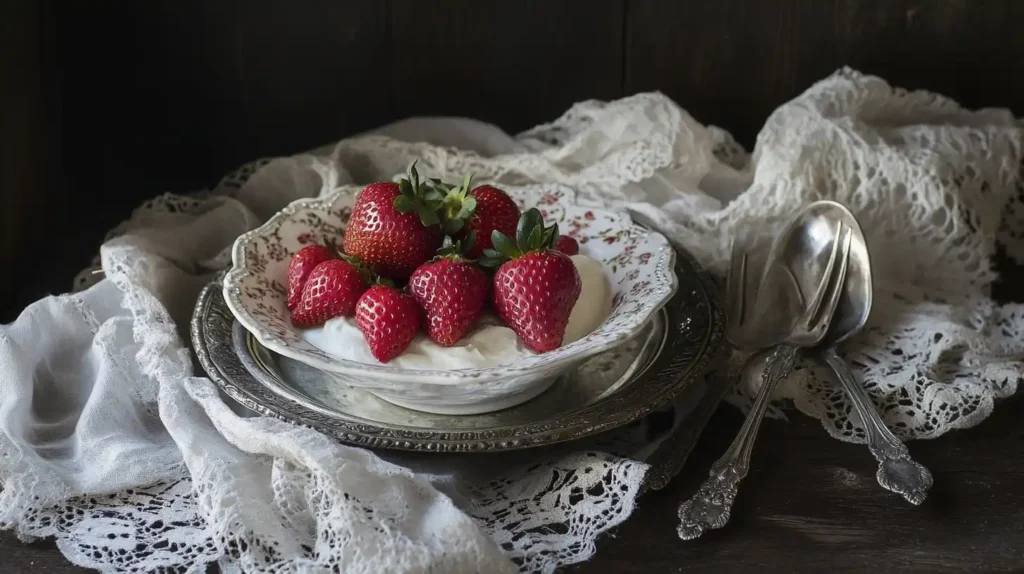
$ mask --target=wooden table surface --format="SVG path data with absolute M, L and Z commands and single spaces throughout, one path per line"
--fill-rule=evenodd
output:
M 742 421 L 738 411 L 725 405 L 717 411 L 681 476 L 665 490 L 644 495 L 634 515 L 623 525 L 599 539 L 597 554 L 591 561 L 569 570 L 583 574 L 598 573 L 742 572 L 985 572 L 1024 571 L 1024 425 L 1018 424 L 1024 411 L 1024 396 L 1018 395 L 998 405 L 994 415 L 978 427 L 934 440 L 909 443 L 914 457 L 932 470 L 936 483 L 926 503 L 916 508 L 878 487 L 874 477 L 876 465 L 864 446 L 841 443 L 830 438 L 816 421 L 797 415 L 789 422 L 767 421 L 759 435 L 751 473 L 743 483 L 729 527 L 686 543 L 675 536 L 676 504 L 695 490 L 713 460 L 723 451 Z M 0 572 L 65 573 L 86 571 L 68 564 L 52 542 L 23 545 L 8 532 L 0 535 Z

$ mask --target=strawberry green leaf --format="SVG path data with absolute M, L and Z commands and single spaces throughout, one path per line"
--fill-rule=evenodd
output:
M 482 256 L 477 262 L 481 267 L 494 269 L 499 267 L 506 261 L 502 258 L 491 258 L 486 256 Z
M 464 220 L 468 220 L 472 215 L 476 208 L 477 202 L 475 198 L 471 196 L 469 196 L 462 200 L 462 205 L 459 213 L 459 217 Z
M 542 242 L 544 230 L 541 226 L 536 226 L 531 229 L 526 245 L 521 245 L 521 248 L 525 251 L 531 251 L 539 249 L 542 247 Z
M 453 257 L 459 255 L 459 245 L 457 242 L 453 242 L 447 235 L 444 244 L 436 252 L 435 260 L 448 257 Z
M 554 227 L 546 228 L 540 241 L 542 248 L 550 248 L 551 239 L 554 233 Z
M 394 209 L 401 213 L 406 213 L 417 210 L 416 201 L 408 195 L 403 194 L 395 197 L 393 204 Z
M 410 166 L 408 176 L 398 180 L 400 195 L 394 199 L 393 208 L 400 213 L 410 213 L 415 212 L 418 216 L 422 225 L 429 227 L 440 224 L 442 220 L 441 209 L 445 196 L 444 184 L 435 178 L 428 180 L 422 180 L 416 167 L 416 160 Z M 437 182 L 436 184 L 428 182 Z
M 452 258 L 465 261 L 473 261 L 474 259 L 467 256 L 469 251 L 475 243 L 475 232 L 470 232 L 464 239 L 454 239 L 451 235 L 446 235 L 443 240 L 442 246 L 436 252 L 435 260 L 443 258 Z
M 487 268 L 497 268 L 507 261 L 509 258 L 494 250 L 487 249 L 483 251 L 483 256 L 476 262 L 481 266 Z
M 506 258 L 492 258 L 482 257 L 478 262 L 479 265 L 483 267 L 493 269 L 497 269 L 501 267 L 507 260 Z
M 402 178 L 399 182 L 399 188 L 401 195 L 411 198 L 415 198 L 415 191 L 408 179 Z
M 444 232 L 449 235 L 452 235 L 458 232 L 463 227 L 464 223 L 461 219 L 445 219 L 444 224 Z
M 421 222 L 423 226 L 428 227 L 440 224 L 440 217 L 435 211 L 427 206 L 421 206 L 417 211 Z
M 342 259 L 355 267 L 362 269 L 367 269 L 363 263 L 361 257 L 344 254 L 341 254 L 340 257 Z
M 557 222 L 547 230 L 544 240 L 542 242 L 541 248 L 554 249 L 560 236 Z
M 543 222 L 540 212 L 535 208 L 531 208 L 522 214 L 517 225 L 516 235 L 516 239 L 521 249 L 526 250 L 530 249 L 528 242 L 531 233 L 534 228 L 542 226 Z
M 492 230 L 492 244 L 499 253 L 512 257 L 520 253 L 520 251 L 514 241 L 504 234 L 497 230 Z
M 418 160 L 414 160 L 410 168 L 409 172 L 413 190 L 419 190 L 420 186 L 419 174 L 415 167 Z

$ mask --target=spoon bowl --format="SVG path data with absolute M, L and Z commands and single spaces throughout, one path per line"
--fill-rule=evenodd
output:
M 835 241 L 839 239 L 835 231 L 840 225 L 847 229 L 851 238 L 847 274 L 839 304 L 822 344 L 833 345 L 859 331 L 867 321 L 872 303 L 871 267 L 866 243 L 858 221 L 846 207 L 834 201 L 823 200 L 812 203 L 796 215 L 779 235 L 779 240 L 774 242 L 762 269 L 760 295 L 757 300 L 754 314 L 759 317 L 786 318 L 790 321 L 799 316 L 809 297 L 820 284 L 825 273 Z M 791 324 L 781 326 L 765 325 L 759 330 L 765 338 L 778 338 L 780 333 L 790 333 Z
M 838 308 L 822 344 L 826 346 L 836 345 L 859 332 L 867 322 L 872 308 L 873 292 L 871 265 L 867 242 L 857 218 L 842 204 L 831 201 L 821 201 L 815 203 L 804 216 L 808 221 L 803 242 L 797 241 L 793 242 L 783 257 L 789 260 L 801 260 L 806 256 L 818 265 L 822 257 L 827 257 L 835 222 L 840 222 L 851 231 L 848 268 Z M 810 271 L 796 275 L 802 292 L 808 292 L 816 286 L 821 275 Z

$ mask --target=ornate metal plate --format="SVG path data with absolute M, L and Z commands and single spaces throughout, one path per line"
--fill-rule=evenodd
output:
M 699 383 L 720 353 L 723 321 L 714 286 L 686 253 L 679 253 L 675 266 L 680 288 L 654 321 L 636 339 L 619 348 L 594 357 L 537 399 L 505 411 L 471 416 L 445 416 L 409 411 L 377 399 L 368 393 L 333 382 L 313 368 L 268 351 L 236 322 L 224 302 L 219 282 L 210 284 L 199 297 L 192 324 L 192 340 L 200 362 L 214 382 L 235 400 L 254 411 L 318 429 L 346 443 L 375 448 L 446 452 L 490 452 L 541 446 L 585 437 L 630 423 L 666 407 L 684 392 L 695 392 L 716 406 L 724 391 L 724 384 L 710 390 Z

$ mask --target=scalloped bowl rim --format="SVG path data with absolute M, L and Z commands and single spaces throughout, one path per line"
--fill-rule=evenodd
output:
M 449 385 L 470 382 L 479 383 L 553 369 L 562 364 L 568 366 L 615 347 L 639 333 L 678 290 L 678 279 L 673 271 L 676 254 L 669 241 L 661 234 L 629 219 L 630 227 L 641 231 L 656 242 L 655 277 L 661 278 L 651 297 L 657 299 L 648 309 L 645 318 L 626 328 L 605 332 L 605 340 L 598 342 L 591 340 L 601 327 L 580 339 L 548 353 L 532 355 L 508 364 L 485 368 L 450 370 L 407 369 L 338 358 L 326 361 L 291 346 L 263 328 L 250 314 L 240 300 L 241 282 L 247 277 L 255 275 L 247 265 L 246 245 L 265 231 L 290 217 L 300 209 L 320 210 L 334 204 L 347 191 L 338 189 L 325 196 L 301 198 L 291 202 L 258 227 L 239 236 L 232 246 L 232 265 L 223 278 L 223 294 L 228 307 L 236 319 L 268 349 L 327 372 L 365 377 L 370 381 L 409 382 Z M 588 211 L 611 213 L 606 209 L 587 206 Z M 517 365 L 524 361 L 530 361 L 529 365 Z

